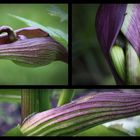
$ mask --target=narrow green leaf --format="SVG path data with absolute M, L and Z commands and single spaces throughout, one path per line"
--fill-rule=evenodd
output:
M 97 126 L 82 132 L 74 136 L 130 136 L 128 134 L 120 131 L 111 129 L 102 125 L 98 125 L 100 126 Z
M 62 93 L 60 93 L 59 102 L 58 100 L 58 105 L 56 106 L 61 106 L 65 104 L 70 102 L 72 99 L 74 95 L 75 94 L 74 89 L 63 89 Z
M 123 127 L 123 124 L 112 124 L 114 125 L 110 125 L 108 128 L 112 130 L 118 130 L 118 131 L 128 135 L 133 136 L 133 134 L 128 131 L 128 130 Z
M 51 38 L 52 37 L 57 41 L 66 47 L 67 47 L 68 41 L 68 35 L 60 30 L 58 29 L 57 29 L 47 26 L 46 27 L 34 21 L 21 17 L 15 15 L 9 14 L 9 15 L 22 21 L 28 25 L 30 26 L 37 27 L 45 31 L 50 34 Z
M 2 90 L 4 89 L 0 89 L 0 102 L 6 102 L 10 103 L 8 102 L 13 103 L 20 103 L 21 101 L 21 94 L 20 90 L 16 89 L 6 89 Z

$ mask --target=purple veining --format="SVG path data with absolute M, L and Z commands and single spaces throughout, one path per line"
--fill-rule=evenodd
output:
M 129 27 L 127 28 L 127 32 L 125 34 L 126 37 L 130 42 L 140 57 L 140 38 L 139 40 L 140 36 L 140 24 L 139 26 L 140 20 L 140 13 L 139 15 L 140 11 L 140 4 L 133 4 L 133 8 L 131 9 L 134 10 L 130 12 L 132 12 L 132 15 L 129 22 Z
M 114 43 L 121 28 L 123 22 L 126 9 L 127 5 L 128 4 L 102 4 L 99 8 L 97 12 L 96 19 L 96 30 L 98 39 L 105 54 L 107 56 L 109 55 L 109 51 L 112 46 Z
M 95 119 L 101 117 L 104 121 L 104 116 L 114 115 L 117 114 L 115 115 L 129 116 L 131 112 L 132 113 L 138 114 L 138 113 L 140 110 L 140 102 L 139 97 L 140 99 L 140 94 L 126 93 L 128 92 L 124 93 L 117 92 L 115 93 L 111 92 L 107 92 L 102 94 L 102 93 L 94 95 L 88 95 L 82 98 L 76 100 L 71 103 L 68 104 L 57 108 L 42 112 L 43 113 L 38 113 L 32 117 L 27 120 L 22 126 L 22 130 L 26 131 L 30 130 L 36 126 L 38 126 L 43 123 L 45 124 L 47 124 L 40 128 L 43 129 L 51 125 L 56 124 L 62 122 L 64 123 L 67 120 L 76 119 L 77 117 L 76 123 L 77 121 L 81 122 L 83 117 L 84 121 L 88 120 L 88 116 L 93 118 L 91 119 Z M 117 97 L 119 100 L 114 101 Z M 98 100 L 101 98 L 103 100 Z M 114 116 L 111 117 L 115 118 Z M 109 101 L 109 102 L 106 101 L 110 100 Z M 67 124 L 66 127 L 68 127 Z M 112 98 L 112 102 L 111 100 Z M 83 99 L 83 103 L 82 101 Z

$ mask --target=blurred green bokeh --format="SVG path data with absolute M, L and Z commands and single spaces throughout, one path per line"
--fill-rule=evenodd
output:
M 97 9 L 99 5 L 100 4 L 73 4 L 72 7 L 72 37 L 73 43 L 72 41 L 73 46 L 72 53 L 72 81 L 73 85 L 113 85 L 116 83 L 115 82 L 109 67 L 102 52 L 96 36 L 95 25 L 95 18 Z
M 36 68 L 31 68 L 19 66 L 13 63 L 12 61 L 8 60 L 4 60 L 0 59 L 0 85 L 67 85 L 68 83 L 68 65 L 62 62 L 58 61 L 52 63 L 46 66 L 44 66 Z M 48 8 L 49 10 L 50 6 L 55 5 L 57 6 L 66 12 L 68 12 L 68 8 L 67 4 L 0 4 L 0 26 L 1 26 L 5 25 L 10 26 L 14 29 L 18 29 L 20 28 L 27 27 L 27 25 L 21 21 L 8 15 L 9 14 L 10 14 L 26 18 L 39 23 L 40 24 L 48 26 L 59 29 L 66 33 L 68 33 L 68 24 L 65 20 L 65 22 L 60 22 L 60 18 L 56 16 L 53 16 L 48 13 Z

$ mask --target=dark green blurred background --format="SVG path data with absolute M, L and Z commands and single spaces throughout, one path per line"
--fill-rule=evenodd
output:
M 68 65 L 62 62 L 57 61 L 50 64 L 46 66 L 35 68 L 31 68 L 19 66 L 8 60 L 1 60 L 0 58 L 0 85 L 22 85 L 20 84 L 27 85 L 51 85 L 55 84 L 58 85 L 67 84 L 68 82 Z M 50 16 L 52 15 L 48 14 L 48 10 L 52 4 L 0 4 L 0 26 L 1 26 L 5 25 L 10 26 L 14 29 L 18 29 L 20 28 L 27 27 L 28 26 L 21 21 L 8 15 L 9 14 L 11 14 L 26 18 L 36 22 L 45 26 L 49 26 L 60 29 L 61 30 L 66 33 L 68 32 L 67 22 L 60 22 L 60 18 L 55 16 Z M 67 4 L 54 4 L 59 7 L 66 12 L 68 12 L 68 8 Z
M 72 79 L 73 85 L 113 85 L 116 83 L 115 82 L 109 67 L 102 52 L 97 39 L 96 37 L 95 26 L 95 18 L 97 9 L 99 5 L 100 4 L 73 4 L 72 7 L 72 41 L 73 39 L 72 45 L 73 43 L 72 50 Z

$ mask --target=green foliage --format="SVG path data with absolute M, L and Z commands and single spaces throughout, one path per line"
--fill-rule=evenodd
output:
M 21 95 L 20 91 L 22 90 L 19 89 L 0 89 L 0 102 L 15 103 L 20 103 L 21 101 Z
M 136 128 L 135 130 L 136 132 L 136 136 L 140 136 L 140 128 Z
M 57 106 L 61 106 L 67 103 L 71 102 L 72 99 L 75 93 L 75 90 L 73 89 L 63 89 L 63 91 L 61 91 L 59 99 L 58 104 Z
M 77 136 L 129 136 L 127 133 L 117 130 L 106 127 L 102 125 L 98 125 L 98 126 L 91 128 L 76 135 Z
M 53 28 L 48 26 L 49 27 L 46 27 L 34 21 L 32 21 L 28 19 L 21 17 L 9 14 L 9 15 L 14 17 L 24 22 L 28 25 L 33 27 L 37 27 L 49 33 L 51 37 L 52 37 L 56 40 L 62 44 L 66 47 L 67 45 L 68 39 L 68 35 L 61 31 L 61 30 Z
M 20 130 L 20 125 L 17 125 L 17 126 L 13 128 L 7 132 L 6 131 L 5 136 L 23 136 L 22 132 Z
M 128 130 L 124 128 L 122 124 L 113 124 L 115 125 L 111 125 L 107 128 L 114 130 L 117 130 L 123 133 L 130 135 L 132 135 Z
M 39 101 L 39 112 L 47 110 L 51 108 L 51 104 L 50 97 L 51 94 L 48 89 L 39 89 L 38 93 Z

